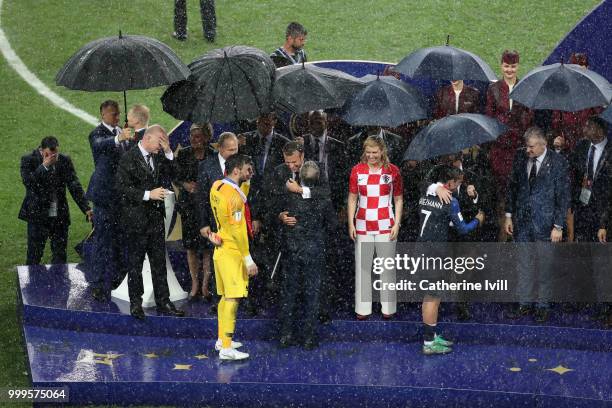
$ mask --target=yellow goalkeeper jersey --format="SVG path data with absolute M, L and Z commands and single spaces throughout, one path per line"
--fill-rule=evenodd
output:
M 239 251 L 242 257 L 250 259 L 247 225 L 245 213 L 245 201 L 249 191 L 250 184 L 247 182 L 241 184 L 239 193 L 237 186 L 231 181 L 225 179 L 223 180 L 218 180 L 213 184 L 210 194 L 210 203 L 217 227 L 217 232 L 223 242 L 219 249 L 223 249 Z

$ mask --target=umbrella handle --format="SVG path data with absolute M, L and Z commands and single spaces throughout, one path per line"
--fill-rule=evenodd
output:
M 128 125 L 127 112 L 127 101 L 126 92 L 124 89 L 123 93 L 124 105 L 124 117 L 125 115 L 124 127 L 127 127 Z

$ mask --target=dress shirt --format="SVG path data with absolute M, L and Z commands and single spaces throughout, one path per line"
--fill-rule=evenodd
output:
M 147 156 L 151 154 L 143 148 L 141 142 L 138 142 L 138 147 L 145 161 L 146 164 L 147 161 Z M 150 197 L 150 191 L 145 191 L 144 193 L 143 200 L 145 201 L 149 201 Z M 166 158 L 169 160 L 173 160 L 173 153 L 171 150 L 167 153 L 165 153 Z M 151 155 L 150 162 L 150 166 L 153 171 L 155 168 L 154 162 L 152 157 Z
M 593 160 L 593 176 L 594 174 L 595 176 L 599 161 L 601 158 L 604 150 L 607 144 L 607 138 L 604 138 L 604 140 L 596 144 L 591 143 L 591 144 L 589 148 L 589 154 L 587 154 L 587 167 L 588 165 L 588 161 L 591 148 L 594 146 L 595 148 Z

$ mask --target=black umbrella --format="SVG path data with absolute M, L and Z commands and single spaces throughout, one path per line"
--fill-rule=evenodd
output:
M 145 89 L 163 85 L 168 85 L 187 78 L 190 73 L 188 68 L 168 46 L 158 40 L 143 36 L 122 35 L 120 31 L 119 37 L 109 37 L 96 40 L 85 45 L 70 58 L 56 75 L 56 84 L 73 90 L 96 91 L 124 91 L 124 107 L 127 112 L 126 90 Z
M 599 116 L 607 122 L 612 124 L 612 105 L 609 105 Z
M 289 112 L 298 114 L 315 110 L 341 107 L 347 99 L 360 89 L 364 87 L 364 83 L 358 79 L 341 71 L 319 67 L 311 64 L 302 64 L 283 67 L 276 70 L 276 79 L 274 85 L 273 95 L 275 106 Z
M 584 68 L 578 65 L 557 63 L 539 67 L 532 70 L 516 85 L 510 94 L 511 98 L 532 109 L 547 109 L 573 112 L 589 108 L 608 104 L 612 98 L 612 90 L 608 81 L 603 77 L 593 71 Z
M 179 119 L 195 122 L 210 122 L 227 123 L 245 119 L 253 119 L 272 110 L 272 86 L 274 78 L 275 66 L 266 53 L 256 48 L 244 46 L 232 46 L 213 50 L 189 64 L 191 74 L 187 81 L 183 81 L 168 88 L 161 99 L 164 111 Z
M 495 140 L 509 128 L 493 118 L 480 114 L 463 113 L 449 116 L 433 122 L 418 133 L 409 146 L 404 155 L 404 160 L 415 160 L 419 161 L 458 152 L 466 148 Z
M 428 117 L 426 103 L 422 95 L 417 89 L 406 83 L 391 76 L 379 76 L 367 75 L 361 79 L 367 84 L 364 88 L 347 101 L 341 112 L 342 119 L 349 124 L 357 126 L 373 126 L 394 127 Z
M 418 49 L 404 58 L 395 66 L 394 70 L 410 77 L 424 77 L 433 79 L 450 80 L 473 80 L 489 82 L 497 79 L 496 75 L 486 62 L 485 62 L 478 56 L 468 51 L 450 46 L 447 39 L 447 46 L 442 46 Z

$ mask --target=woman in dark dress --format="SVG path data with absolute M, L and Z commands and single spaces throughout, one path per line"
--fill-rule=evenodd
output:
M 182 240 L 183 246 L 187 251 L 188 263 L 192 281 L 192 285 L 189 297 L 190 300 L 195 300 L 199 293 L 199 270 L 203 271 L 202 295 L 207 299 L 211 298 L 208 288 L 211 272 L 210 260 L 212 252 L 210 244 L 199 233 L 199 207 L 196 202 L 197 197 L 196 193 L 199 163 L 205 159 L 212 151 L 209 145 L 213 132 L 212 125 L 208 124 L 193 124 L 190 129 L 190 146 L 179 150 L 177 158 L 177 175 L 175 181 L 179 188 L 178 203 L 178 210 L 181 216 L 182 228 Z

